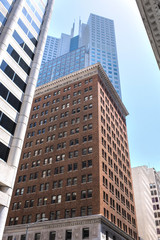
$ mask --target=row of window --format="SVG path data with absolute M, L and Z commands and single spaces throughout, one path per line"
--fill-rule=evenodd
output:
M 38 12 L 39 11 L 36 11 L 35 7 L 33 5 L 30 0 L 26 0 L 27 3 L 30 8 L 35 15 L 39 21 L 41 23 L 42 23 L 42 19 Z M 44 8 L 43 11 L 44 13 Z M 41 7 L 41 9 L 42 9 L 42 8 Z
M 40 31 L 40 30 L 36 23 L 35 22 L 27 11 L 25 7 L 23 7 L 22 11 L 24 15 L 35 30 L 37 33 L 38 35 Z
M 28 46 L 23 40 L 17 32 L 16 29 L 13 33 L 13 37 L 18 43 L 21 47 L 27 54 L 33 61 L 34 54 Z
M 124 223 L 123 224 L 122 226 L 122 221 L 119 219 L 117 218 L 116 220 L 116 217 L 111 213 L 109 217 L 109 212 L 108 210 L 104 208 L 104 216 L 109 219 L 110 219 L 112 223 L 117 224 L 118 227 L 122 229 L 123 229 L 123 231 L 127 233 L 135 239 L 137 239 L 137 233 L 134 231 Z M 134 225 L 135 219 L 133 219 L 133 224 L 132 224 L 135 229 L 135 223 Z M 112 239 L 116 239 L 115 237 Z M 107 236 L 108 238 L 108 233 Z
M 62 100 L 70 99 L 70 96 L 72 95 L 68 94 L 64 96 L 63 95 Z M 74 84 L 74 88 L 80 87 L 81 86 L 81 82 Z M 60 90 L 59 90 L 55 92 L 54 91 L 53 96 L 60 95 Z M 91 83 L 92 81 L 92 77 L 91 79 L 85 80 L 85 84 Z M 71 90 L 71 87 L 67 87 L 66 89 L 65 87 L 63 91 L 65 92 Z M 40 102 L 42 98 L 40 96 L 39 98 L 35 99 L 35 103 L 38 102 Z M 60 100 L 59 98 L 56 99 L 55 100 L 54 98 L 53 103 L 57 103 L 61 101 Z M 92 86 L 88 87 L 90 88 L 85 88 L 85 92 L 89 91 L 87 90 L 92 90 Z M 46 96 L 45 94 L 44 99 L 50 98 L 52 96 L 49 94 L 47 95 Z
M 92 123 L 91 123 L 87 125 L 84 125 L 83 127 L 83 131 L 91 130 L 93 127 Z M 70 130 L 70 135 L 76 134 L 79 133 L 80 130 L 79 127 L 75 128 Z M 59 128 L 66 127 L 68 126 L 68 121 L 64 121 L 66 122 L 62 122 L 59 124 Z M 54 126 L 49 126 L 48 129 L 49 132 L 54 131 L 57 129 L 57 125 L 52 125 Z M 45 128 L 41 128 L 43 129 L 39 129 L 37 132 L 37 135 L 44 134 L 45 132 Z M 27 138 L 29 138 L 33 136 L 35 136 L 35 131 L 31 131 L 33 132 L 30 132 L 27 134 Z
M 26 88 L 26 83 L 19 77 L 7 63 L 3 60 L 1 65 L 0 67 L 3 72 L 19 87 L 24 93 Z
M 89 148 L 83 148 L 82 151 L 82 155 L 92 154 L 91 153 L 93 152 L 93 148 L 91 147 L 87 147 Z M 79 155 L 79 154 L 78 150 L 73 151 L 75 152 L 69 152 L 68 154 L 68 158 L 78 157 Z M 56 161 L 60 161 L 65 160 L 65 156 L 67 155 L 63 154 L 60 154 L 62 155 L 57 155 L 56 157 Z M 47 146 L 45 149 L 45 153 L 52 152 L 53 152 L 54 146 L 53 148 L 53 144 L 52 146 Z M 66 147 L 66 143 L 64 142 L 65 143 L 61 143 L 57 144 L 57 149 L 62 149 Z M 39 150 L 35 150 L 33 156 L 37 156 L 42 154 L 42 149 L 37 149 Z M 31 156 L 31 152 L 28 152 L 23 154 L 23 159 L 30 158 Z M 85 137 L 86 139 L 85 140 L 88 138 L 86 137 Z
M 19 17 L 18 24 L 26 35 L 27 35 L 31 42 L 36 46 L 37 46 L 37 41 L 35 37 L 33 35 L 28 29 L 21 19 Z
M 83 228 L 82 231 L 82 239 L 88 239 L 89 237 L 89 228 Z M 70 230 L 65 230 L 65 240 L 71 240 L 73 236 L 72 231 L 73 230 L 68 229 Z M 58 234 L 57 235 L 56 231 L 52 231 L 50 232 L 49 233 L 49 240 L 55 240 Z M 35 233 L 34 238 L 34 240 L 40 240 L 41 238 L 41 233 Z M 27 222 L 29 223 L 30 222 L 30 218 L 29 216 L 27 220 L 25 215 L 25 217 L 23 219 L 23 224 Z M 24 234 L 20 236 L 20 240 L 24 240 L 26 239 L 26 235 Z M 7 240 L 14 240 L 14 237 L 12 236 L 8 236 Z M 74 216 L 74 208 L 72 211 L 72 215 Z M 68 214 L 67 209 L 66 211 L 66 217 Z M 16 223 L 16 218 L 15 221 Z M 88 215 L 90 215 L 89 213 Z
M 18 64 L 29 76 L 30 70 L 31 69 L 26 63 L 14 49 L 9 43 L 9 47 L 8 45 L 7 51 Z
M 21 105 L 21 101 L 20 101 L 4 86 L 1 82 L 0 85 L 0 96 L 4 98 L 9 104 L 19 112 L 20 110 Z
M 88 113 L 90 114 L 87 114 L 83 116 L 83 120 L 86 121 L 92 119 L 92 113 Z M 59 128 L 61 128 L 67 126 L 68 126 L 68 121 L 64 121 L 66 122 L 62 122 L 59 124 Z M 58 115 L 57 115 L 50 117 L 49 122 L 52 122 L 58 120 Z M 71 122 L 72 125 L 76 123 L 79 123 L 80 122 L 80 118 L 75 118 L 77 119 L 72 119 Z M 47 119 L 44 119 L 39 121 L 39 125 L 43 125 L 47 123 Z M 33 128 L 37 126 L 37 122 L 32 122 L 29 126 L 29 128 Z M 69 112 L 64 112 L 66 113 L 62 113 L 60 117 L 62 118 L 68 116 Z M 50 130 L 50 127 L 48 127 L 48 130 Z M 31 116 L 34 118 L 33 116 L 36 116 L 34 115 Z M 54 127 L 53 130 L 55 130 Z M 55 124 L 54 126 L 56 126 Z

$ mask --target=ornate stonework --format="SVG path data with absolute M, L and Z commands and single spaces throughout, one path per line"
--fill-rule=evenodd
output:
M 159 67 L 160 69 L 160 0 L 136 0 L 141 16 L 144 24 L 150 41 L 156 58 Z

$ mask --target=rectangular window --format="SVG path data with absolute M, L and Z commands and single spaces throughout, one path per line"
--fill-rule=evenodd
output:
M 14 122 L 7 116 L 3 113 L 0 112 L 0 125 L 4 128 L 10 133 L 13 135 L 15 130 L 16 124 L 15 122 Z
M 40 233 L 35 233 L 35 235 L 34 240 L 40 240 Z
M 49 236 L 49 240 L 55 240 L 56 238 L 56 233 L 57 232 L 54 231 L 50 232 Z
M 14 38 L 18 43 L 24 50 L 31 59 L 33 60 L 34 54 L 28 46 L 23 40 L 17 32 L 18 31 L 14 31 L 13 36 Z
M 72 230 L 66 230 L 66 235 L 65 240 L 71 240 L 72 238 Z
M 7 51 L 12 57 L 19 65 L 29 76 L 30 70 L 31 69 L 26 63 L 14 49 L 9 43 L 8 49 L 7 47 Z
M 10 148 L 5 145 L 4 144 L 0 142 L 0 158 L 4 160 L 6 163 L 8 158 L 8 157 L 10 149 Z
M 88 239 L 89 237 L 89 228 L 83 228 L 82 231 L 82 239 Z
M 26 83 L 16 74 L 8 64 L 4 61 L 2 61 L 1 67 L 0 67 L 3 71 L 16 85 L 24 92 L 26 87 Z

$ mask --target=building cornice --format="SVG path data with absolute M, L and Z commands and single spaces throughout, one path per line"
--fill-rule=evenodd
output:
M 159 67 L 160 69 L 160 1 L 158 0 L 136 0 L 141 16 L 147 32 L 151 45 L 157 61 Z
M 79 226 L 85 225 L 100 224 L 104 224 L 122 237 L 127 240 L 133 240 L 133 238 L 127 234 L 107 219 L 101 215 L 90 215 L 92 216 L 88 216 L 71 218 L 56 220 L 52 220 L 43 222 L 26 224 L 22 224 L 14 226 L 6 226 L 5 228 L 4 235 L 5 233 L 10 234 L 19 234 L 25 231 L 29 225 L 30 232 L 35 231 L 43 231 L 51 229 L 53 230 L 57 228 L 66 228 L 72 226 L 76 226 L 81 225 Z
M 71 84 L 86 78 L 91 77 L 97 74 L 100 78 L 102 82 L 103 82 L 107 89 L 107 90 L 112 97 L 115 102 L 120 109 L 123 115 L 126 116 L 128 115 L 128 112 L 119 96 L 114 88 L 107 75 L 103 69 L 100 63 L 97 63 L 95 64 L 85 68 L 78 71 L 65 76 L 53 81 L 40 86 L 36 88 L 35 95 L 34 97 L 37 97 L 50 91 L 54 91 L 59 88 L 63 87 L 69 84 Z

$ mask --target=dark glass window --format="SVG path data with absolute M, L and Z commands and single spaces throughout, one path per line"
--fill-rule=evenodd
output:
M 24 50 L 31 59 L 33 60 L 34 54 L 26 44 L 24 46 Z
M 30 31 L 28 34 L 28 36 L 32 43 L 36 46 L 37 44 L 37 40 L 36 39 Z
M 10 148 L 5 145 L 4 144 L 0 142 L 0 158 L 4 160 L 6 163 L 8 158 Z
M 24 50 L 31 59 L 33 60 L 34 55 L 32 51 L 31 50 L 19 35 L 16 31 L 14 31 L 13 36 L 15 39 Z
M 8 92 L 7 88 L 1 83 L 0 84 L 0 96 L 2 96 L 5 100 L 7 98 Z
M 40 240 L 40 233 L 35 233 L 35 235 L 34 240 Z
M 64 239 L 68 240 L 71 240 L 72 238 L 72 230 L 66 230 L 66 238 Z
M 13 58 L 22 68 L 29 76 L 30 70 L 30 68 L 20 56 L 13 48 L 9 43 L 8 49 L 7 47 L 7 51 Z
M 82 231 L 82 238 L 85 239 L 89 238 L 89 228 L 83 228 Z
M 10 43 L 7 49 L 7 52 L 11 55 L 16 62 L 18 62 L 20 57 L 18 53 L 14 50 L 12 46 L 11 47 Z
M 26 239 L 26 235 L 25 234 L 21 235 L 21 236 L 20 240 L 25 240 Z
M 16 74 L 15 75 L 13 81 L 24 93 L 26 88 L 26 83 Z
M 12 106 L 18 111 L 20 111 L 21 103 L 6 87 L 1 83 L 0 84 L 0 96 L 1 96 Z
M 13 236 L 8 236 L 7 240 L 13 240 Z
M 0 125 L 13 135 L 15 130 L 16 124 L 15 122 L 14 122 L 8 117 L 3 113 L 2 112 L 0 119 Z
M 30 67 L 26 64 L 24 60 L 21 58 L 19 64 L 25 72 L 29 75 L 30 71 Z
M 20 111 L 21 103 L 12 93 L 9 93 L 9 95 L 7 101 L 10 105 L 14 107 L 18 112 Z
M 50 232 L 49 239 L 50 240 L 55 240 L 56 238 L 56 232 L 54 231 L 52 232 Z
M 32 42 L 35 46 L 37 45 L 37 41 L 35 37 L 33 35 L 28 29 L 22 21 L 20 18 L 18 21 L 18 23 L 21 28 Z

